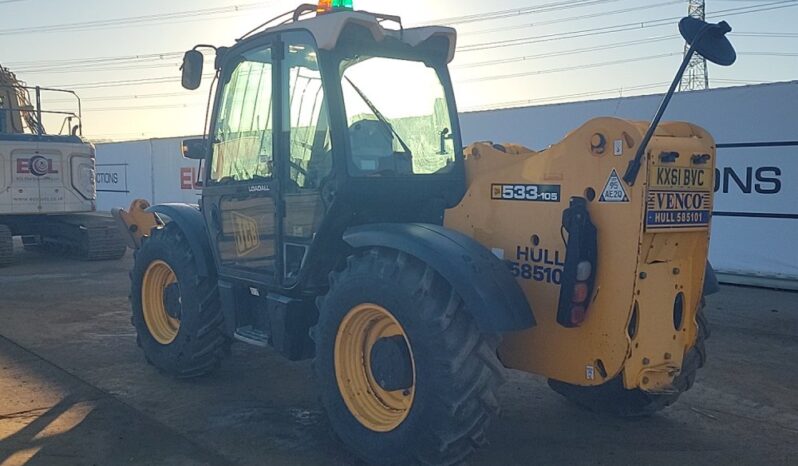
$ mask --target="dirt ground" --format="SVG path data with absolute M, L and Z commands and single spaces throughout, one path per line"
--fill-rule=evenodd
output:
M 130 256 L 119 262 L 85 263 L 17 250 L 17 264 L 0 270 L 0 465 L 228 464 L 277 465 L 283 464 L 332 465 L 357 463 L 333 438 L 317 399 L 309 363 L 288 363 L 270 351 L 235 344 L 232 356 L 218 373 L 195 381 L 176 381 L 161 375 L 145 362 L 135 343 L 127 299 Z M 578 410 L 547 388 L 544 378 L 513 372 L 501 393 L 503 415 L 490 431 L 491 444 L 472 458 L 470 464 L 798 464 L 798 293 L 728 286 L 708 300 L 708 313 L 712 328 L 708 365 L 700 372 L 696 386 L 676 405 L 651 418 L 629 421 L 602 417 Z

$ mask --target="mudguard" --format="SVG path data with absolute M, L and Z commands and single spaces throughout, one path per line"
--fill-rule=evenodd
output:
M 352 227 L 344 233 L 343 240 L 354 248 L 379 247 L 391 248 L 413 256 L 431 267 L 448 281 L 463 300 L 466 308 L 473 316 L 481 330 L 487 332 L 504 332 L 522 330 L 535 325 L 535 320 L 529 303 L 506 264 L 475 240 L 456 231 L 432 224 L 400 224 L 383 223 Z
M 147 211 L 169 219 L 169 221 L 177 223 L 185 236 L 194 255 L 198 274 L 204 277 L 208 277 L 215 273 L 215 266 L 213 260 L 213 255 L 204 219 L 197 205 L 173 203 L 171 204 L 160 204 L 149 207 Z
M 719 284 L 715 273 L 709 261 L 707 261 L 705 272 L 704 282 L 703 287 L 703 295 L 706 296 L 716 293 L 720 291 Z

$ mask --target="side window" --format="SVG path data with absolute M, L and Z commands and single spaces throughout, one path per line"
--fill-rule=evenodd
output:
M 315 47 L 312 36 L 304 32 L 289 32 L 281 36 L 286 45 L 286 52 L 281 72 L 288 85 L 283 97 L 284 116 L 281 131 L 287 138 L 287 158 L 290 181 L 286 184 L 284 193 L 285 215 L 283 226 L 283 255 L 284 277 L 289 281 L 298 277 L 314 237 L 321 224 L 325 211 L 320 191 L 322 184 L 332 171 L 332 154 L 328 111 Z
M 286 62 L 288 69 L 289 95 L 288 116 L 290 124 L 289 153 L 290 178 L 300 189 L 317 189 L 324 178 L 331 172 L 332 162 L 328 112 L 314 46 L 298 43 L 292 43 L 287 47 Z
M 271 177 L 273 173 L 272 120 L 272 74 L 271 49 L 265 48 L 244 53 L 225 86 L 216 123 L 210 179 L 214 181 L 224 181 L 228 180 L 243 181 Z

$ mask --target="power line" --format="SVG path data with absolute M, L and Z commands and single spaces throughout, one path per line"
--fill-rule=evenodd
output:
M 634 23 L 553 34 L 511 40 L 468 45 L 459 47 L 459 52 L 465 52 L 495 47 L 522 45 L 547 41 L 582 37 L 664 25 L 655 23 L 671 22 L 680 18 L 671 17 L 640 23 Z M 180 56 L 183 53 L 174 51 L 143 55 L 112 57 L 96 57 L 75 59 L 40 61 L 14 62 L 8 66 L 40 66 L 36 68 L 24 68 L 18 72 L 43 72 L 47 69 L 62 68 L 72 65 L 80 65 L 119 62 L 142 62 Z M 794 6 L 795 0 L 775 2 L 757 6 L 755 10 L 750 6 L 718 11 L 715 15 L 727 14 L 727 15 L 769 10 L 771 6 L 781 7 Z M 757 37 L 798 37 L 796 33 L 778 33 L 766 32 L 764 33 L 732 33 L 735 35 Z M 562 5 L 569 2 L 558 2 L 557 5 Z
M 64 68 L 49 69 L 45 68 L 23 69 L 15 70 L 16 73 L 35 74 L 63 74 L 87 72 L 98 72 L 119 71 L 140 70 L 170 68 L 178 70 L 181 64 L 178 62 L 171 62 L 167 63 L 150 63 L 132 64 L 120 66 L 112 66 L 106 65 L 81 67 L 75 66 Z
M 510 39 L 472 44 L 465 45 L 457 48 L 462 53 L 490 49 L 501 48 L 566 39 L 586 37 L 598 35 L 671 25 L 672 23 L 681 19 L 681 16 L 656 19 L 649 21 L 628 23 L 611 26 L 606 26 L 562 33 L 557 33 L 514 39 Z M 785 0 L 752 6 L 747 6 L 723 10 L 719 10 L 707 17 L 730 16 L 759 12 L 790 7 L 798 5 L 798 0 Z
M 32 26 L 4 29 L 0 30 L 0 35 L 14 35 L 35 33 L 68 31 L 79 30 L 83 31 L 93 29 L 126 26 L 134 24 L 142 24 L 167 21 L 178 19 L 210 16 L 243 11 L 265 7 L 263 2 L 245 4 L 168 13 L 164 13 L 130 17 L 88 21 L 73 23 L 65 23 L 42 26 Z
M 87 89 L 107 87 L 117 87 L 135 85 L 158 84 L 172 82 L 177 82 L 181 81 L 181 77 L 166 76 L 168 77 L 160 77 L 110 81 L 82 83 L 68 84 L 62 84 L 51 86 L 50 87 L 73 89 Z M 213 76 L 212 74 L 202 76 L 208 78 Z
M 576 65 L 567 67 L 556 68 L 498 75 L 474 78 L 458 81 L 461 83 L 468 83 L 509 79 L 513 78 L 533 76 L 571 71 L 582 70 L 635 62 L 647 61 L 676 56 L 681 55 L 680 51 L 662 54 L 639 57 L 623 59 L 587 64 Z
M 666 36 L 659 36 L 650 38 L 619 42 L 588 47 L 579 48 L 567 50 L 547 52 L 539 54 L 476 62 L 472 62 L 460 65 L 453 65 L 451 69 L 460 69 L 505 64 L 531 60 L 577 54 L 588 52 L 609 50 L 637 45 L 647 44 L 679 38 L 679 35 L 670 35 Z
M 798 56 L 798 53 L 790 52 L 778 52 L 756 51 L 751 52 L 738 52 L 737 55 L 740 56 L 763 56 L 784 57 L 793 57 Z
M 135 79 L 116 81 L 93 82 L 67 85 L 76 89 L 90 89 L 106 87 L 116 87 L 175 82 L 179 82 L 179 77 L 160 77 L 156 78 Z M 167 55 L 178 55 L 182 52 L 166 52 L 166 53 L 120 57 L 98 57 L 90 59 L 59 60 L 56 65 L 65 66 L 83 60 L 94 60 L 102 63 L 132 61 L 160 60 Z M 777 6 L 781 8 L 791 6 L 797 2 L 793 1 L 774 2 L 763 5 L 758 5 L 757 8 L 747 7 L 719 11 L 715 14 L 731 13 L 740 14 L 771 9 L 770 7 Z M 551 70 L 541 70 L 530 72 L 477 78 L 473 81 L 485 81 L 497 79 L 507 79 L 513 77 L 526 76 L 568 71 L 569 69 L 558 68 Z M 527 56 L 493 61 L 462 65 L 462 67 L 483 66 L 491 64 L 498 64 L 497 61 L 508 63 L 538 58 L 543 58 L 543 56 Z M 790 33 L 738 33 L 757 37 L 781 34 L 789 37 L 798 36 L 798 34 Z M 569 68 L 575 70 L 583 69 L 587 67 L 608 66 L 616 62 L 608 62 L 570 67 Z M 598 47 L 588 47 L 569 52 L 560 52 L 556 54 L 580 53 L 598 49 Z M 571 38 L 575 32 L 558 34 L 564 38 Z M 644 43 L 651 38 L 635 41 L 631 41 L 625 44 Z M 775 56 L 792 56 L 779 52 L 767 52 Z M 621 47 L 621 43 L 610 44 L 602 48 Z M 627 59 L 623 62 L 636 61 L 640 59 Z M 553 40 L 553 35 L 547 35 L 546 39 Z M 660 58 L 664 56 L 641 58 L 645 59 Z M 671 20 L 675 18 L 668 18 L 654 21 Z M 636 29 L 640 27 L 637 23 L 633 23 Z M 112 97 L 105 100 L 114 100 Z M 562 5 L 566 2 L 558 2 Z M 766 52 L 760 52 L 764 56 Z
M 798 33 L 782 32 L 733 32 L 728 34 L 732 36 L 747 37 L 777 38 L 798 38 Z
M 489 110 L 497 110 L 534 104 L 550 102 L 565 99 L 590 97 L 611 94 L 622 94 L 628 91 L 632 91 L 659 88 L 666 86 L 669 82 L 656 83 L 614 88 L 595 91 L 589 91 L 538 98 L 521 100 L 489 104 L 465 109 L 464 112 L 469 112 Z
M 22 61 L 6 63 L 7 67 L 42 66 L 65 66 L 89 63 L 102 63 L 122 61 L 153 60 L 180 56 L 185 52 L 181 51 L 175 51 L 173 52 L 163 52 L 147 54 L 130 55 L 97 57 L 89 57 L 66 59 L 52 59 L 44 60 Z
M 618 0 L 572 0 L 570 1 L 560 1 L 529 7 L 485 12 L 445 18 L 440 18 L 420 23 L 422 25 L 436 25 L 441 24 L 452 25 L 463 24 L 516 17 L 536 13 L 544 13 L 588 6 L 592 6 L 620 1 Z
M 159 105 L 137 106 L 104 107 L 92 108 L 84 109 L 84 112 L 105 112 L 120 111 L 143 110 L 179 109 L 194 107 L 205 105 L 198 103 L 189 103 L 187 104 L 167 104 Z
M 496 28 L 473 31 L 468 31 L 458 34 L 460 36 L 466 36 L 499 32 L 505 32 L 513 30 L 524 29 L 532 27 L 538 27 L 585 19 L 592 19 L 597 17 L 628 13 L 634 11 L 646 10 L 683 2 L 683 0 L 669 0 L 671 1 L 662 2 L 654 4 L 613 10 L 580 15 L 519 25 L 513 26 Z

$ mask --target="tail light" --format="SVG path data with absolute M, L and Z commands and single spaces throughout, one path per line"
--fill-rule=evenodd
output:
M 560 325 L 571 328 L 579 326 L 586 320 L 589 310 L 589 303 L 595 283 L 595 276 L 597 252 L 597 232 L 595 227 L 592 223 L 587 208 L 587 201 L 580 197 L 573 197 L 570 201 L 570 205 L 563 213 L 562 227 L 568 235 L 566 243 L 566 256 L 561 285 L 557 315 L 557 320 Z

